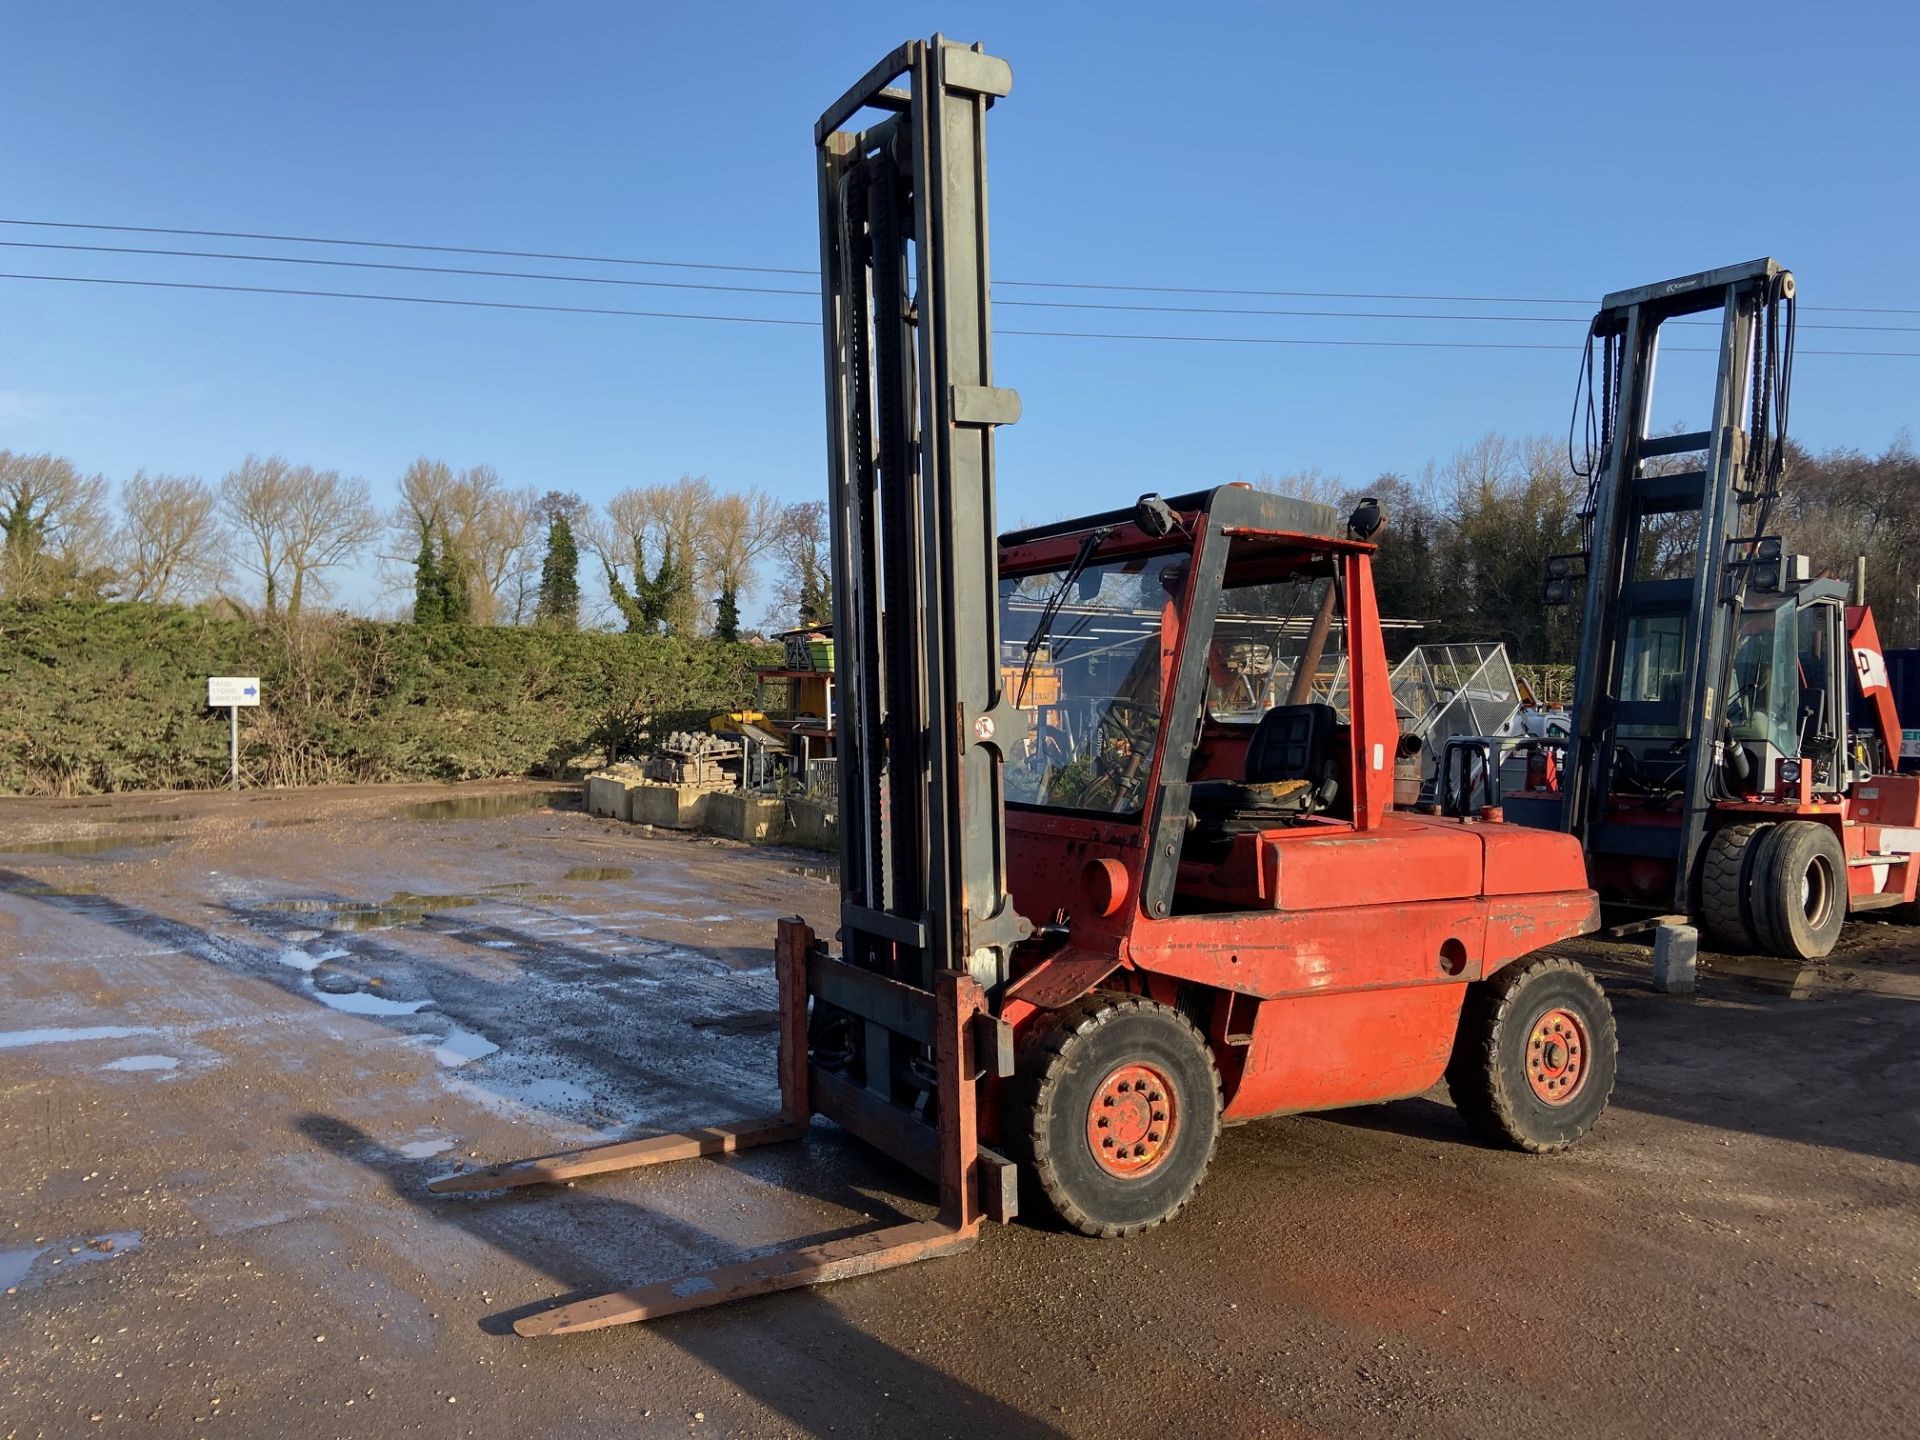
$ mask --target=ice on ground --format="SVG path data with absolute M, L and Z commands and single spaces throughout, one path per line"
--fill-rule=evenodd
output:
M 152 1071 L 169 1071 L 177 1068 L 180 1062 L 176 1057 L 158 1054 L 144 1054 L 124 1057 L 97 1067 L 102 1070 L 131 1072 Z
M 336 994 L 309 986 L 309 993 L 322 1004 L 339 1012 L 363 1016 L 390 1016 L 415 1014 L 434 1003 L 431 999 L 412 1001 L 396 1001 L 358 991 Z
M 456 1026 L 450 1029 L 446 1037 L 434 1046 L 433 1053 L 440 1064 L 449 1068 L 455 1068 L 497 1052 L 501 1048 L 481 1034 Z
M 113 1026 L 96 1026 L 72 1028 L 42 1028 L 0 1032 L 0 1050 L 48 1044 L 70 1043 L 94 1040 L 127 1038 L 135 1035 L 155 1033 L 151 1027 Z
M 397 1147 L 399 1153 L 410 1159 L 425 1159 L 441 1154 L 453 1148 L 453 1141 L 442 1139 L 438 1140 L 429 1139 L 405 1143 Z
M 351 951 L 336 946 L 327 948 L 316 954 L 307 952 L 295 945 L 281 950 L 276 956 L 279 963 L 309 974 L 322 964 L 349 956 Z

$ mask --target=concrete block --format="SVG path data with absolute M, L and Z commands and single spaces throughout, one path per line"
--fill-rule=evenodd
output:
M 787 815 L 787 802 L 779 799 L 733 792 L 712 795 L 708 808 L 706 827 L 716 833 L 751 843 L 780 843 L 790 839 L 792 827 Z
M 713 828 L 713 802 L 726 797 L 708 787 L 658 784 L 635 784 L 629 791 L 629 819 L 635 823 L 655 825 L 663 828 L 686 830 Z
M 1696 966 L 1698 947 L 1698 930 L 1691 925 L 1662 924 L 1654 927 L 1653 964 L 1653 981 L 1656 992 L 1677 994 L 1692 994 L 1696 987 Z
M 589 776 L 586 782 L 585 793 L 586 809 L 589 814 L 624 820 L 632 819 L 627 794 L 627 782 L 616 777 L 600 776 Z
M 838 851 L 836 807 L 829 802 L 801 797 L 787 801 L 791 830 L 788 842 L 803 847 L 831 851 Z

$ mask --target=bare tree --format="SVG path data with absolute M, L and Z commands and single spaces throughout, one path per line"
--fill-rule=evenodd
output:
M 671 634 L 694 634 L 700 629 L 710 577 L 707 573 L 707 533 L 716 496 L 706 477 L 683 476 L 671 483 L 625 489 L 607 503 L 606 527 L 594 526 L 588 530 L 588 545 L 602 561 L 616 606 L 626 615 L 630 629 L 664 628 Z M 632 583 L 621 580 L 620 566 L 632 566 Z
M 531 489 L 509 490 L 492 466 L 480 465 L 461 471 L 451 494 L 451 538 L 463 561 L 472 593 L 471 613 L 474 624 L 498 624 L 511 608 L 517 579 L 538 570 L 538 493 Z
M 16 596 L 98 596 L 112 584 L 114 576 L 109 566 L 110 528 L 106 507 L 107 483 L 103 475 L 83 476 L 69 460 L 49 454 L 24 455 L 0 449 L 0 593 Z
M 1302 500 L 1336 506 L 1347 489 L 1339 477 L 1328 474 L 1319 467 L 1311 467 L 1303 470 L 1284 472 L 1278 475 L 1263 471 L 1250 482 L 1254 488 Z
M 125 483 L 121 491 L 120 594 L 130 600 L 169 601 L 202 592 L 216 580 L 225 546 L 214 490 L 195 476 L 149 475 L 142 470 Z
M 709 508 L 703 537 L 705 573 L 715 591 L 716 618 L 715 633 L 726 639 L 737 638 L 740 604 L 755 587 L 755 565 L 780 539 L 783 508 L 777 499 L 755 488 L 742 492 L 727 492 L 716 498 Z
M 779 566 L 774 593 L 775 609 L 768 618 L 774 625 L 812 625 L 831 619 L 830 540 L 826 503 L 818 500 L 788 505 L 782 512 L 774 548 Z
M 236 564 L 261 579 L 263 612 L 296 620 L 308 595 L 325 594 L 326 572 L 348 560 L 378 535 L 379 523 L 363 479 L 291 464 L 281 457 L 248 456 L 241 466 L 224 477 L 220 488 L 221 508 L 236 533 Z
M 400 499 L 388 519 L 389 539 L 381 555 L 382 567 L 395 587 L 416 587 L 423 542 L 465 590 L 464 618 L 475 624 L 520 623 L 529 611 L 539 565 L 539 542 L 544 533 L 538 508 L 539 494 L 531 488 L 509 490 L 493 466 L 479 465 L 456 472 L 444 462 L 423 456 L 414 461 L 400 479 Z

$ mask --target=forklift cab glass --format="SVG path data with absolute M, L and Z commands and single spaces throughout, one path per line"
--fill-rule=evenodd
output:
M 1679 701 L 1684 680 L 1686 616 L 1682 615 L 1641 615 L 1634 616 L 1627 627 L 1617 699 L 1623 702 L 1675 702 Z M 1620 739 L 1663 739 L 1678 733 L 1678 721 L 1661 723 L 1631 722 L 1619 724 L 1617 732 Z
M 1798 756 L 1796 717 L 1798 702 L 1795 608 L 1784 595 L 1764 605 L 1752 597 L 1742 620 L 1734 654 L 1732 692 L 1728 699 L 1727 718 L 1737 739 L 1770 745 L 1784 757 Z
M 1141 810 L 1159 736 L 1163 699 L 1178 642 L 1188 555 L 1130 556 L 1088 565 L 1069 587 L 1065 568 L 1002 578 L 1000 588 L 1003 684 L 1008 697 L 1027 714 L 1027 738 L 1005 766 L 1006 799 L 1012 803 L 1111 813 L 1134 813 Z M 1044 638 L 1029 657 L 1028 645 L 1037 632 Z M 1051 608 L 1052 622 L 1041 629 Z
M 1208 705 L 1211 720 L 1254 726 L 1271 707 L 1290 703 L 1329 703 L 1344 723 L 1349 719 L 1347 652 L 1344 617 L 1334 576 L 1329 572 L 1264 583 L 1229 584 L 1224 587 L 1209 654 Z M 1304 667 L 1308 672 L 1300 701 L 1291 701 L 1296 676 Z M 1316 620 L 1324 613 L 1328 621 L 1316 646 Z

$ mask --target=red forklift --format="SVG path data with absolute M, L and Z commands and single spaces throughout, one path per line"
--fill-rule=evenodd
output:
M 1580 839 L 1602 899 L 1622 914 L 1698 920 L 1724 948 L 1808 961 L 1830 953 L 1849 914 L 1912 905 L 1920 878 L 1920 775 L 1898 773 L 1902 733 L 1873 616 L 1839 579 L 1812 579 L 1807 556 L 1788 554 L 1769 521 L 1785 475 L 1795 311 L 1794 276 L 1766 258 L 1606 296 L 1592 324 L 1574 415 L 1588 418 L 1584 550 L 1549 560 L 1544 600 L 1583 603 L 1571 732 L 1565 741 L 1531 741 L 1525 787 L 1497 794 L 1495 741 L 1467 741 L 1446 772 L 1460 782 L 1448 808 L 1497 803 L 1511 820 L 1564 830 Z M 1719 315 L 1718 367 L 1707 429 L 1649 434 L 1661 328 L 1679 319 Z
M 553 1182 L 797 1137 L 820 1114 L 939 1185 L 938 1216 L 559 1306 L 516 1322 L 521 1334 L 572 1333 L 859 1274 L 964 1248 L 1031 1199 L 1084 1235 L 1126 1237 L 1170 1218 L 1194 1195 L 1228 1122 L 1414 1097 L 1445 1077 L 1463 1117 L 1489 1140 L 1537 1153 L 1574 1145 L 1607 1106 L 1617 1049 L 1609 1004 L 1588 972 L 1546 948 L 1599 924 L 1578 841 L 1504 822 L 1495 810 L 1450 816 L 1401 812 L 1391 804 L 1400 737 L 1371 579 L 1378 506 L 1352 514 L 1234 484 L 996 537 L 995 430 L 1019 418 L 1018 396 L 992 383 L 984 119 L 1012 82 L 1004 61 L 936 37 L 889 54 L 817 124 L 838 695 L 841 900 L 836 952 L 798 919 L 778 930 L 781 1114 L 479 1170 L 434 1182 L 441 1194 Z

